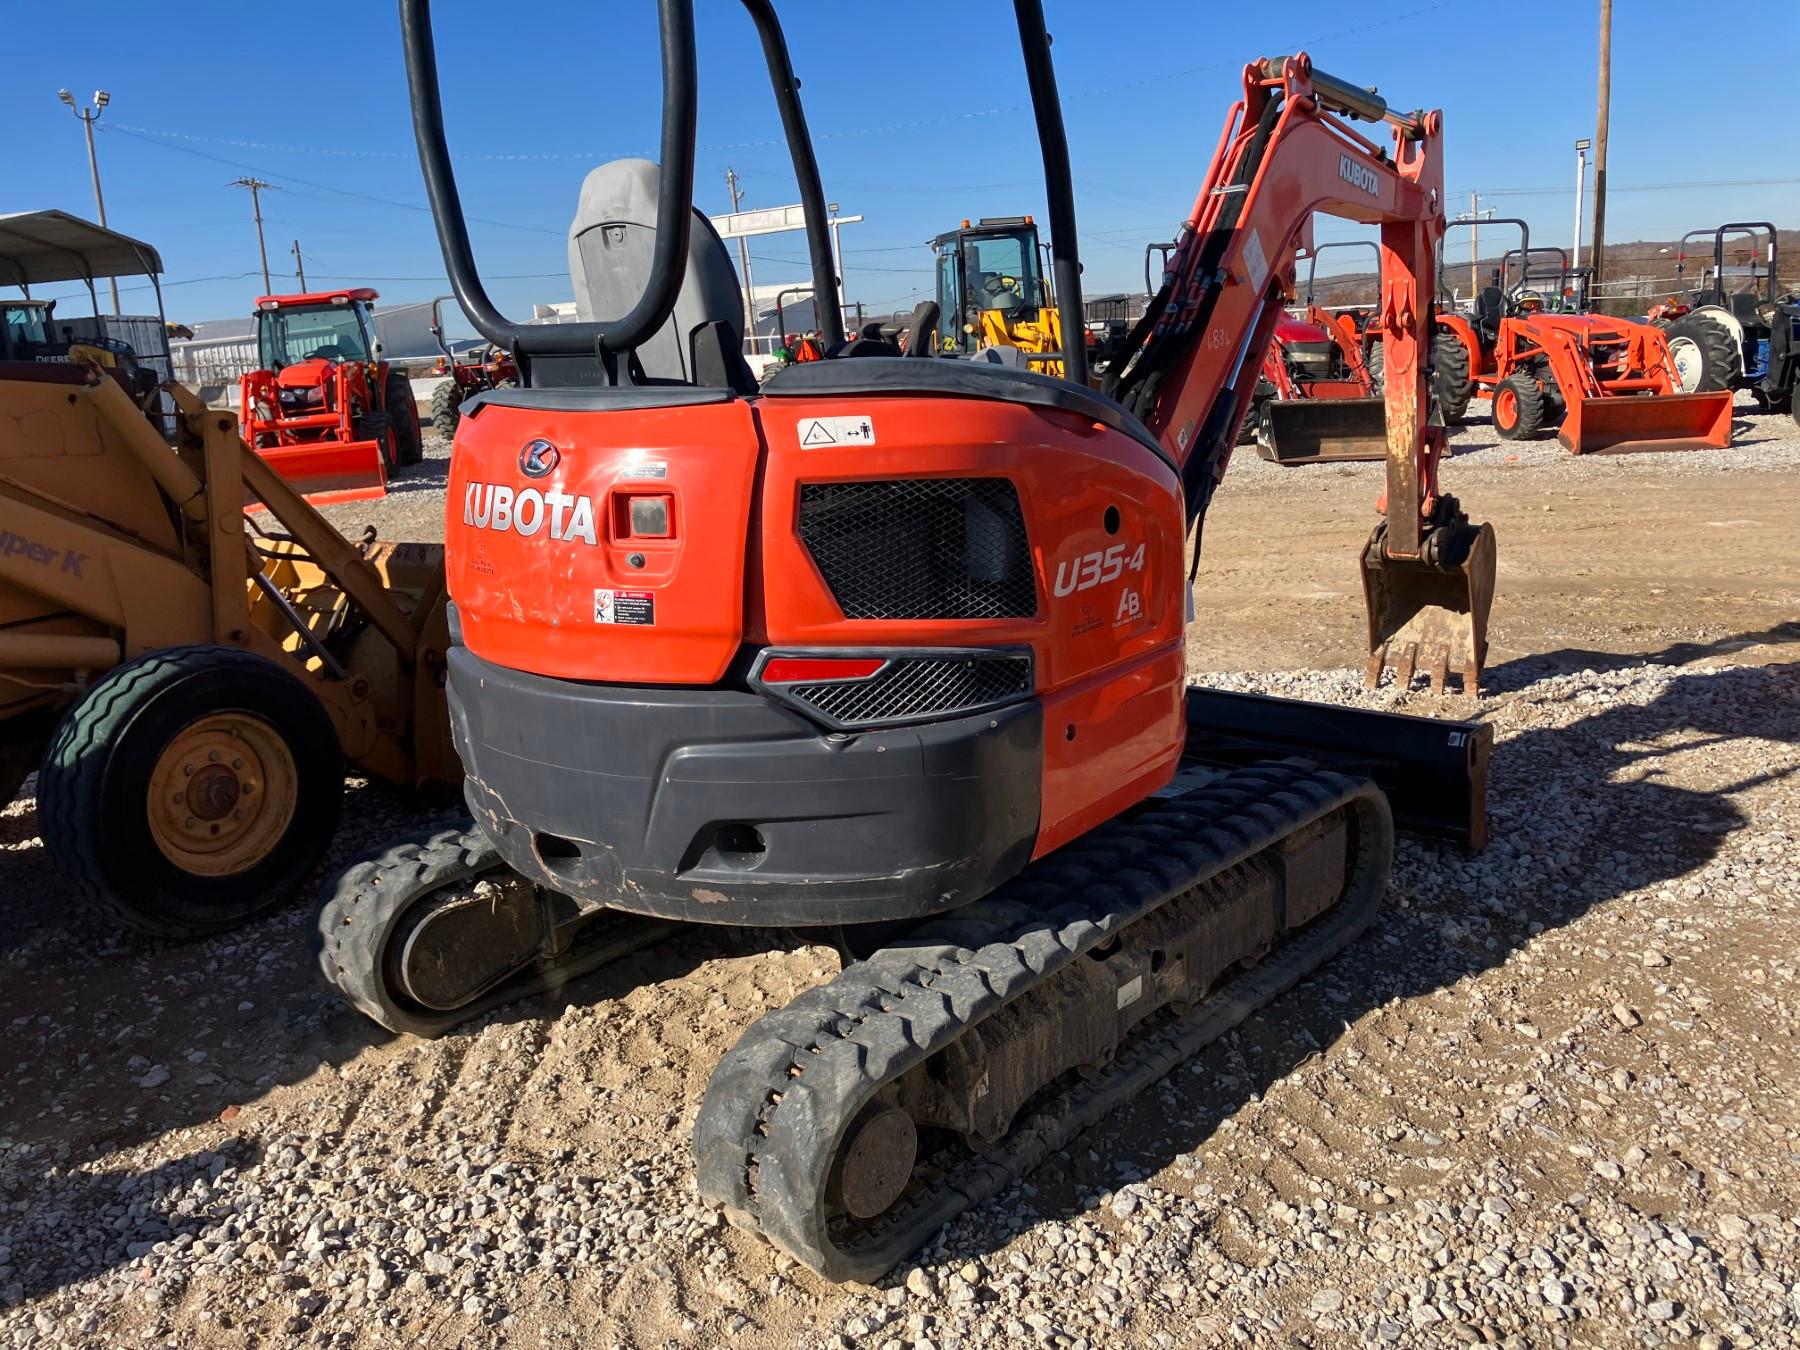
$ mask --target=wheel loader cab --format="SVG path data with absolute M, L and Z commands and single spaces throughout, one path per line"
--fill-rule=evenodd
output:
M 54 307 L 54 301 L 8 300 L 0 303 L 0 361 L 29 361 L 37 359 L 39 353 L 49 348 L 51 341 L 49 321 Z
M 940 308 L 937 331 L 938 351 L 965 355 L 998 338 L 1015 337 L 1018 325 L 1036 325 L 1048 304 L 1041 270 L 1039 235 L 1030 217 L 984 218 L 975 227 L 965 220 L 961 229 L 944 233 L 933 240 L 936 274 L 936 297 Z

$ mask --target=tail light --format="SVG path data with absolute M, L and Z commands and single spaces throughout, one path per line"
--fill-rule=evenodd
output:
M 1033 693 L 1032 657 L 1029 648 L 937 649 L 841 652 L 763 652 L 749 676 L 752 686 L 831 729 L 865 729 L 971 714 L 1019 702 Z

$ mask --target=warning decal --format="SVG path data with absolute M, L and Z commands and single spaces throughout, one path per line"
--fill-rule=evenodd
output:
M 1270 269 L 1259 237 L 1253 228 L 1248 233 L 1248 240 L 1244 248 L 1243 255 L 1251 286 L 1258 291 L 1262 290 Z
M 595 623 L 650 626 L 655 624 L 654 592 L 646 590 L 595 589 L 594 605 Z
M 860 446 L 877 444 L 871 417 L 862 415 L 802 418 L 798 425 L 798 438 L 802 448 L 823 448 L 843 445 Z

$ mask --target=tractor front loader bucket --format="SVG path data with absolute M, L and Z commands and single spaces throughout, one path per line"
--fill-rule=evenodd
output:
M 349 441 L 324 440 L 312 442 L 264 447 L 255 451 L 272 469 L 309 500 L 320 504 L 375 499 L 386 495 L 386 477 L 381 444 L 375 440 Z
M 1377 527 L 1362 555 L 1362 572 L 1370 649 L 1365 682 L 1374 688 L 1384 667 L 1393 667 L 1399 688 L 1408 687 L 1416 670 L 1428 675 L 1433 692 L 1443 692 L 1450 673 L 1461 674 L 1463 695 L 1476 698 L 1487 648 L 1487 626 L 1495 589 L 1496 543 L 1491 524 L 1471 525 L 1465 521 L 1433 532 L 1424 559 L 1399 559 L 1386 556 L 1386 524 Z
M 1262 406 L 1263 426 L 1257 444 L 1263 458 L 1281 464 L 1383 460 L 1386 456 L 1386 405 L 1382 399 L 1352 398 L 1309 398 L 1271 401 Z
M 1574 399 L 1558 431 L 1558 440 L 1574 454 L 1688 450 L 1728 447 L 1731 437 L 1733 394 L 1728 390 L 1710 392 L 1661 395 L 1622 395 Z

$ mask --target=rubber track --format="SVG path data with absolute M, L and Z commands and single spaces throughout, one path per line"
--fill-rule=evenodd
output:
M 1097 1119 L 1291 986 L 1359 935 L 1378 911 L 1392 857 L 1392 824 L 1385 797 L 1372 784 L 1282 763 L 1250 767 L 1101 827 L 1038 863 L 988 898 L 922 929 L 902 946 L 887 949 L 757 1022 L 723 1059 L 710 1081 L 694 1131 L 701 1195 L 829 1279 L 873 1280 L 918 1248 L 955 1215 L 999 1192 Z M 1004 1141 L 960 1163 L 843 1247 L 825 1231 L 824 1191 L 830 1163 L 846 1125 L 879 1088 L 942 1049 L 978 1022 L 1160 904 L 1247 859 L 1309 822 L 1345 808 L 1355 809 L 1359 855 L 1346 898 L 1251 971 L 1235 977 L 1191 1012 L 1125 1042 L 1112 1066 L 1028 1107 Z
M 325 884 L 317 927 L 320 940 L 318 958 L 323 976 L 359 1011 L 390 1030 L 432 1036 L 475 1014 L 471 1011 L 412 1019 L 398 1013 L 381 994 L 383 975 L 381 952 L 387 926 L 398 911 L 426 892 L 472 880 L 504 866 L 486 835 L 467 825 L 438 828 L 424 837 L 396 845 L 356 864 Z
M 206 643 L 155 650 L 111 671 L 91 691 L 68 709 L 54 731 L 40 767 L 37 786 L 40 831 L 45 845 L 64 878 L 81 899 L 125 929 L 155 937 L 185 940 L 214 934 L 218 926 L 148 914 L 126 902 L 112 888 L 98 863 L 108 844 L 97 832 L 99 824 L 83 804 L 95 801 L 99 781 L 108 764 L 100 748 L 113 737 L 150 689 L 166 679 L 188 673 L 192 655 L 203 652 L 211 668 L 242 666 L 264 676 L 273 663 L 246 651 Z M 302 683 L 282 670 L 303 697 L 313 697 Z
M 429 1038 L 441 1035 L 495 1007 L 556 988 L 578 976 L 661 940 L 680 925 L 619 915 L 628 926 L 607 942 L 577 947 L 558 961 L 531 964 L 472 1002 L 450 1011 L 440 1012 L 406 1006 L 384 996 L 385 956 L 388 930 L 403 911 L 434 890 L 468 883 L 486 874 L 508 870 L 488 837 L 465 817 L 458 824 L 394 846 L 355 865 L 325 884 L 317 923 L 319 964 L 324 977 L 357 1009 L 388 1030 Z

